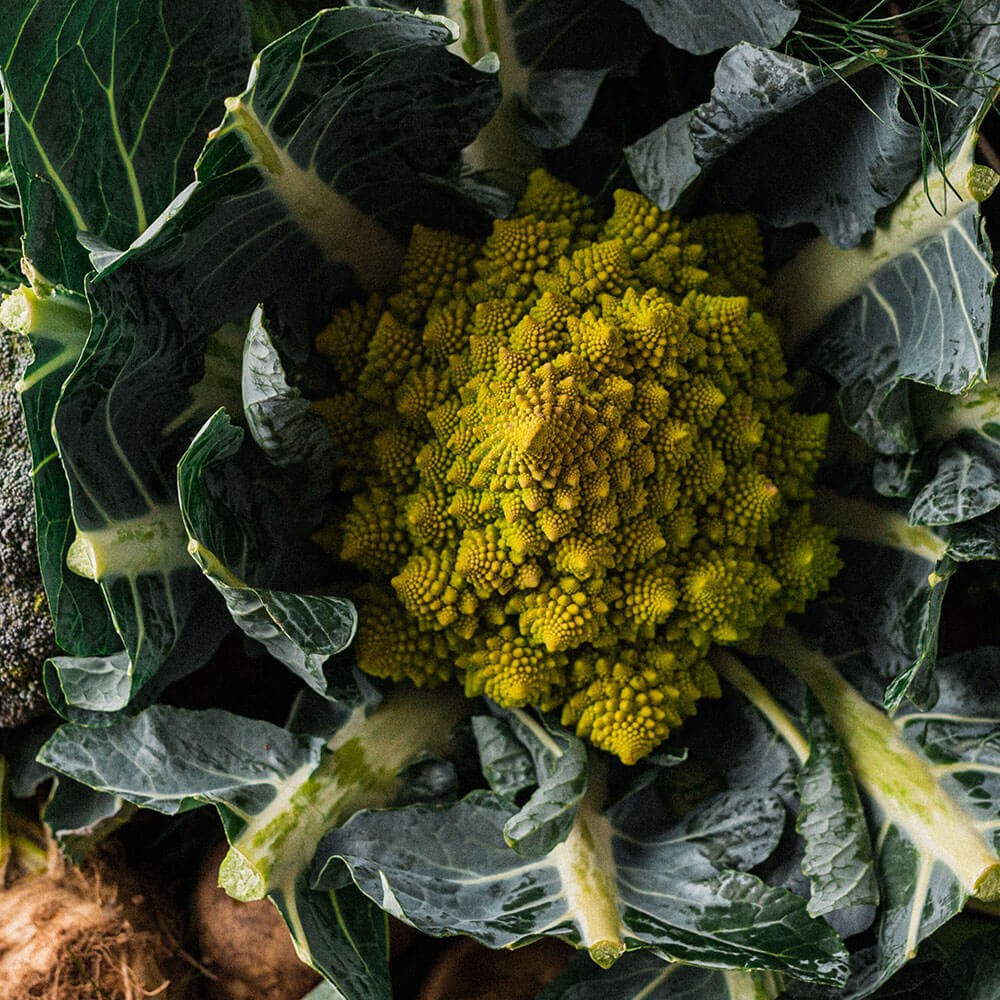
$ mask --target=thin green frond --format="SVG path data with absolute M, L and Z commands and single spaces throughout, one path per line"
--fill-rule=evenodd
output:
M 925 178 L 933 167 L 940 171 L 947 162 L 951 138 L 947 118 L 972 79 L 981 81 L 984 102 L 994 82 L 1000 59 L 989 65 L 982 64 L 972 52 L 972 44 L 978 32 L 994 25 L 977 18 L 980 8 L 952 0 L 925 0 L 908 4 L 889 0 L 844 5 L 840 10 L 818 0 L 805 0 L 797 27 L 785 42 L 786 53 L 816 64 L 851 87 L 849 75 L 858 68 L 858 62 L 878 67 L 899 86 L 901 111 L 921 129 L 921 168 Z

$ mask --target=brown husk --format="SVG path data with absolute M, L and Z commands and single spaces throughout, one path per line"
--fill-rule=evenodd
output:
M 194 996 L 195 971 L 183 958 L 180 949 L 181 921 L 153 889 L 125 867 L 119 854 L 106 848 L 78 869 L 66 862 L 52 847 L 46 871 L 26 876 L 0 891 L 0 1000 L 136 1000 L 154 996 L 164 1000 L 188 1000 Z

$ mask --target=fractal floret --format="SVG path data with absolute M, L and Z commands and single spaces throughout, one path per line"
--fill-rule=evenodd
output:
M 417 227 L 394 295 L 339 311 L 316 341 L 340 379 L 337 393 L 316 403 L 338 447 L 348 507 L 319 536 L 321 544 L 371 577 L 359 591 L 358 664 L 370 674 L 424 684 L 457 678 L 470 696 L 485 695 L 503 706 L 561 710 L 563 723 L 629 764 L 646 755 L 691 713 L 699 698 L 719 694 L 709 655 L 713 645 L 745 643 L 823 590 L 839 565 L 831 532 L 810 520 L 812 481 L 824 451 L 828 417 L 792 412 L 786 368 L 775 328 L 761 310 L 767 297 L 760 239 L 752 218 L 717 216 L 687 224 L 633 192 L 619 191 L 606 222 L 577 190 L 537 171 L 513 218 L 497 221 L 484 244 Z

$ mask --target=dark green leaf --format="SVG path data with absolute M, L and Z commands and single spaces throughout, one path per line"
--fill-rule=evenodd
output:
M 430 4 L 392 3 L 387 5 L 446 15 L 460 26 L 459 40 L 453 48 L 472 64 L 492 55 L 498 56 L 498 75 L 503 97 L 500 109 L 464 156 L 468 165 L 485 176 L 516 188 L 529 169 L 540 164 L 536 148 L 564 147 L 577 136 L 589 114 L 600 86 L 607 77 L 629 71 L 652 41 L 639 16 L 616 0 L 563 0 L 559 3 L 534 3 L 529 0 L 492 0 L 488 4 L 443 0 L 431 0 Z M 502 176 L 512 170 L 514 177 Z
M 675 46 L 697 54 L 705 54 L 745 42 L 764 47 L 773 47 L 782 40 L 798 19 L 799 13 L 796 0 L 709 0 L 703 3 L 696 0 L 625 0 L 639 10 L 651 28 Z
M 207 343 L 227 324 L 247 318 L 255 303 L 281 289 L 283 298 L 294 301 L 310 280 L 322 283 L 347 262 L 357 266 L 361 283 L 393 280 L 401 238 L 411 222 L 423 220 L 442 225 L 470 215 L 446 189 L 458 150 L 493 106 L 491 81 L 445 52 L 450 32 L 434 20 L 385 12 L 343 9 L 320 15 L 264 52 L 248 91 L 229 102 L 230 112 L 199 160 L 199 180 L 148 230 L 142 243 L 117 258 L 90 286 L 95 325 L 82 359 L 64 388 L 55 421 L 60 453 L 69 478 L 75 523 L 85 541 L 101 552 L 112 536 L 156 533 L 161 550 L 95 567 L 132 664 L 132 694 L 151 679 L 172 650 L 198 640 L 208 646 L 226 631 L 221 619 L 205 620 L 205 608 L 223 603 L 186 553 L 187 539 L 176 503 L 175 469 L 192 433 L 188 420 L 229 401 L 226 382 L 206 373 Z M 392 208 L 391 233 L 378 219 Z
M 842 532 L 838 544 L 845 565 L 833 582 L 832 599 L 807 608 L 807 629 L 830 655 L 837 656 L 852 683 L 873 700 L 884 697 L 886 709 L 892 712 L 904 696 L 926 705 L 934 698 L 933 670 L 936 658 L 941 614 L 949 580 L 957 568 L 945 539 L 927 527 L 910 525 L 900 507 L 822 494 L 816 508 L 822 519 Z
M 987 342 L 990 322 L 990 295 L 994 274 L 973 191 L 976 169 L 972 163 L 978 133 L 972 128 L 942 173 L 935 170 L 917 180 L 893 207 L 866 245 L 842 251 L 821 239 L 808 242 L 776 276 L 774 307 L 785 316 L 791 342 L 817 330 L 821 333 L 819 360 L 840 381 L 839 400 L 846 422 L 879 451 L 890 454 L 916 451 L 917 440 L 910 408 L 910 382 L 922 383 L 950 393 L 964 392 L 986 375 Z
M 304 878 L 295 882 L 293 890 L 273 892 L 270 897 L 284 918 L 301 957 L 337 989 L 332 998 L 355 1000 L 391 1000 L 393 994 L 389 979 L 386 914 L 352 885 L 347 885 L 334 892 L 310 890 Z
M 863 809 L 849 763 L 830 723 L 812 698 L 806 698 L 806 735 L 809 742 L 809 756 L 798 774 L 798 785 L 801 805 L 796 828 L 806 843 L 802 869 L 810 879 L 811 893 L 808 909 L 812 915 L 819 916 L 846 909 L 867 908 L 867 923 L 874 919 L 879 893 L 873 862 L 873 850 Z
M 183 517 L 192 556 L 225 602 L 231 616 L 245 634 L 258 642 L 321 695 L 328 691 L 324 665 L 329 657 L 347 647 L 353 638 L 357 619 L 352 602 L 334 597 L 287 592 L 254 585 L 240 576 L 247 571 L 267 577 L 283 560 L 301 550 L 301 544 L 282 549 L 282 531 L 276 527 L 282 513 L 273 497 L 269 516 L 260 514 L 260 503 L 242 472 L 229 466 L 242 441 L 243 431 L 231 425 L 225 413 L 219 410 L 202 429 L 178 464 L 178 483 Z
M 994 930 L 981 935 L 977 935 L 947 956 L 943 968 L 928 984 L 924 995 L 948 997 L 952 1000 L 992 1000 L 1000 994 L 1000 970 L 995 959 L 1000 943 L 1000 933 Z
M 455 805 L 360 813 L 326 837 L 317 856 L 320 887 L 346 862 L 361 890 L 430 934 L 466 933 L 492 947 L 510 946 L 541 933 L 556 935 L 588 948 L 598 964 L 609 965 L 631 940 L 682 961 L 752 968 L 786 969 L 819 981 L 838 982 L 847 974 L 838 939 L 825 923 L 808 918 L 804 900 L 729 866 L 753 865 L 772 850 L 784 821 L 784 809 L 776 799 L 739 793 L 717 797 L 675 826 L 658 826 L 646 792 L 603 817 L 584 803 L 570 837 L 543 859 L 524 860 L 504 844 L 503 828 L 510 814 L 510 803 L 492 793 L 475 792 Z M 446 901 L 438 891 L 444 882 L 453 887 Z
M 7 4 L 0 16 L 0 72 L 9 109 L 7 147 L 17 182 L 24 219 L 26 255 L 47 280 L 82 292 L 84 275 L 92 268 L 76 234 L 92 234 L 114 247 L 127 248 L 187 182 L 207 130 L 219 120 L 221 99 L 242 85 L 251 54 L 247 19 L 242 6 L 222 0 L 123 0 L 114 4 L 96 0 L 76 0 L 67 3 Z
M 782 992 L 782 977 L 772 973 L 704 969 L 667 962 L 647 952 L 633 952 L 625 955 L 609 970 L 599 969 L 587 955 L 574 956 L 566 970 L 537 996 L 536 1000 L 773 1000 Z
M 263 311 L 257 308 L 253 314 L 243 353 L 242 388 L 243 409 L 250 434 L 272 464 L 282 467 L 307 465 L 316 477 L 327 471 L 326 481 L 328 486 L 331 475 L 329 469 L 334 460 L 332 443 L 322 420 L 297 389 L 289 385 L 285 372 L 264 320 Z
M 703 171 L 714 203 L 724 209 L 751 210 L 779 228 L 813 222 L 836 246 L 853 247 L 874 225 L 876 212 L 894 202 L 912 180 L 920 165 L 919 129 L 903 120 L 898 110 L 899 85 L 876 69 L 845 68 L 841 76 L 783 54 L 742 42 L 724 54 L 717 67 L 711 100 L 626 149 L 641 190 L 662 207 L 670 207 L 686 186 Z M 688 141 L 664 143 L 683 130 L 687 121 Z
M 910 507 L 909 518 L 912 524 L 935 525 L 953 524 L 973 519 L 989 512 L 1000 506 L 1000 444 L 964 434 L 960 439 L 950 442 L 938 454 L 936 468 L 932 477 L 916 495 Z
M 80 862 L 100 843 L 134 816 L 135 808 L 116 795 L 95 790 L 66 776 L 56 776 L 47 799 L 42 808 L 42 817 L 61 851 L 76 862 Z
M 98 585 L 66 569 L 66 556 L 74 536 L 66 473 L 59 462 L 51 421 L 65 379 L 78 360 L 90 328 L 90 315 L 84 296 L 71 292 L 21 289 L 4 303 L 5 322 L 29 337 L 35 357 L 24 374 L 21 399 L 32 455 L 36 529 L 40 571 L 52 615 L 57 641 L 62 649 L 76 655 L 113 652 L 122 645 Z M 25 307 L 22 324 L 7 314 L 19 296 Z
M 25 254 L 45 280 L 82 292 L 90 262 L 77 237 L 82 232 L 120 247 L 127 247 L 188 180 L 206 131 L 219 116 L 212 106 L 243 83 L 250 54 L 249 37 L 242 8 L 214 0 L 204 3 L 133 0 L 113 4 L 81 0 L 63 4 L 7 5 L 0 14 L 0 69 L 8 104 L 8 149 L 22 204 Z M 23 399 L 36 472 L 34 481 L 41 567 L 60 645 L 72 654 L 112 653 L 119 645 L 99 587 L 66 571 L 65 560 L 72 537 L 70 499 L 52 435 L 52 418 L 63 382 L 79 358 L 90 320 L 78 336 L 68 337 L 63 327 L 46 324 L 31 337 L 37 356 L 28 373 Z M 83 138 L 100 156 L 79 155 Z

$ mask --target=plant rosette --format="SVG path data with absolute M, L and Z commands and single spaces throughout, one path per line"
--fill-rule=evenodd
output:
M 908 976 L 1000 986 L 970 962 L 991 931 L 961 911 L 1000 897 L 996 649 L 972 649 L 936 662 L 945 592 L 963 564 L 988 578 L 998 548 L 994 406 L 986 380 L 993 272 L 982 219 L 996 176 L 973 158 L 996 78 L 997 4 L 932 5 L 847 23 L 813 4 L 737 3 L 714 19 L 652 3 L 442 5 L 436 13 L 348 5 L 315 13 L 294 3 L 74 2 L 0 14 L 7 150 L 23 223 L 24 286 L 10 294 L 0 316 L 35 352 L 19 388 L 32 455 L 39 566 L 60 652 L 44 663 L 44 689 L 60 724 L 10 738 L 17 795 L 54 776 L 45 816 L 65 846 L 80 851 L 139 807 L 175 817 L 205 803 L 217 808 L 229 846 L 218 878 L 236 900 L 271 899 L 300 957 L 326 979 L 314 996 L 388 999 L 387 916 L 435 936 L 463 935 L 496 950 L 554 937 L 581 951 L 538 997 L 873 997 Z M 216 653 L 233 631 L 282 684 L 265 700 Z

